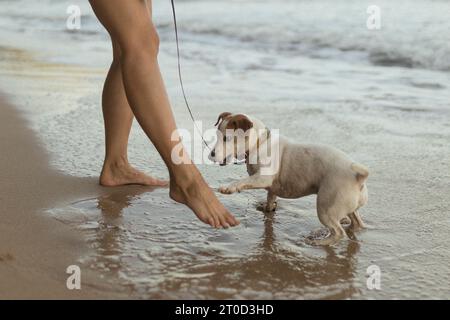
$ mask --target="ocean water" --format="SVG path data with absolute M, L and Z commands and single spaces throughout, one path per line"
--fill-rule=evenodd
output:
M 134 297 L 155 298 L 447 298 L 450 282 L 448 241 L 450 198 L 446 192 L 450 184 L 450 37 L 450 2 L 418 0 L 376 1 L 381 11 L 381 30 L 369 30 L 366 25 L 370 1 L 292 1 L 277 0 L 257 1 L 178 1 L 176 5 L 179 28 L 183 76 L 188 97 L 196 118 L 203 121 L 203 129 L 211 128 L 220 112 L 226 111 L 247 113 L 258 117 L 270 127 L 294 140 L 335 145 L 372 170 L 369 181 L 369 204 L 360 211 L 369 228 L 357 235 L 357 242 L 344 240 L 334 248 L 317 248 L 306 245 L 303 240 L 310 232 L 322 228 L 315 214 L 315 197 L 280 201 L 276 214 L 264 214 L 257 209 L 266 196 L 263 190 L 219 197 L 243 223 L 233 230 L 212 230 L 199 223 L 188 210 L 169 199 L 166 189 L 151 190 L 137 187 L 112 189 L 104 195 L 50 208 L 48 213 L 82 231 L 93 253 L 79 260 L 83 267 L 98 270 L 104 276 L 101 280 L 119 284 Z M 66 174 L 82 177 L 97 177 L 103 158 L 103 134 L 100 101 L 102 83 L 111 59 L 109 39 L 91 11 L 87 1 L 46 0 L 37 2 L 0 0 L 0 88 L 8 93 L 26 115 L 52 155 L 52 166 Z M 160 64 L 179 126 L 193 131 L 193 127 L 181 96 L 176 69 L 176 54 L 170 1 L 154 0 L 154 19 L 161 37 Z M 168 175 L 156 151 L 135 123 L 130 142 L 130 160 L 140 168 L 161 177 Z M 219 167 L 205 164 L 198 167 L 214 189 L 246 175 L 244 166 Z M 382 290 L 371 290 L 366 286 L 367 268 L 376 264 L 382 272 Z M 79 5 L 82 13 L 80 30 L 67 30 L 67 6 Z

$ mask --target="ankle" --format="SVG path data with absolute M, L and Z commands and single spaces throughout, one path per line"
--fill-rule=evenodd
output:
M 188 192 L 188 189 L 194 187 L 200 183 L 204 182 L 203 178 L 197 168 L 193 165 L 183 165 L 183 167 L 179 167 L 174 170 L 170 171 L 170 177 L 171 187 L 175 188 L 184 193 Z
M 120 156 L 118 157 L 106 157 L 104 163 L 103 167 L 104 169 L 107 168 L 113 170 L 115 170 L 127 167 L 130 165 L 126 156 Z

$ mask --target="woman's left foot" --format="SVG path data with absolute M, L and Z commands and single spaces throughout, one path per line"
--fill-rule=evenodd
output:
M 105 163 L 102 170 L 99 181 L 100 185 L 105 186 L 112 187 L 117 186 L 134 184 L 148 186 L 168 186 L 168 181 L 163 180 L 155 178 L 140 171 L 134 168 L 128 163 L 118 164 L 107 164 Z

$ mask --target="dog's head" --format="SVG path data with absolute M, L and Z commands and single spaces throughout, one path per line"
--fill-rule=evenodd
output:
M 234 159 L 240 160 L 244 160 L 247 152 L 254 147 L 256 140 L 256 133 L 255 129 L 259 126 L 257 122 L 251 120 L 247 115 L 241 114 L 233 114 L 229 112 L 225 112 L 220 114 L 216 123 L 217 129 L 217 141 L 209 156 L 210 161 L 218 162 L 221 165 L 225 165 Z

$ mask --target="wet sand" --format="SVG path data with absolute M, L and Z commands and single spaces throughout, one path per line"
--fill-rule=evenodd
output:
M 180 298 L 373 299 L 424 299 L 447 298 L 450 281 L 448 240 L 450 200 L 447 192 L 450 181 L 448 166 L 450 136 L 448 94 L 449 74 L 426 70 L 364 66 L 297 57 L 302 74 L 279 74 L 270 69 L 247 68 L 221 73 L 215 65 L 192 59 L 183 64 L 186 82 L 196 117 L 205 121 L 205 129 L 213 125 L 218 114 L 224 111 L 241 112 L 256 115 L 271 128 L 281 128 L 283 134 L 296 141 L 331 144 L 341 149 L 371 169 L 369 181 L 369 204 L 360 211 L 369 229 L 355 235 L 357 241 L 344 240 L 332 248 L 310 247 L 303 240 L 312 230 L 322 230 L 315 212 L 315 197 L 293 200 L 280 199 L 276 214 L 264 214 L 257 209 L 265 197 L 264 191 L 248 191 L 232 196 L 218 196 L 241 221 L 241 226 L 228 230 L 213 230 L 198 221 L 188 209 L 171 201 L 165 189 L 149 190 L 137 187 L 103 189 L 98 187 L 96 181 L 103 156 L 103 136 L 99 94 L 107 66 L 109 50 L 105 55 L 103 69 L 45 63 L 22 51 L 0 50 L 1 86 L 8 89 L 18 108 L 27 118 L 49 151 L 47 157 L 31 134 L 22 143 L 2 140 L 12 152 L 27 152 L 22 168 L 37 168 L 24 174 L 19 170 L 2 168 L 2 188 L 6 189 L 8 208 L 2 228 L 10 229 L 0 236 L 11 235 L 0 244 L 6 258 L 0 264 L 4 278 L 15 277 L 23 289 L 16 296 L 46 297 L 73 294 L 65 292 L 65 267 L 75 260 L 86 274 L 92 274 L 86 284 L 109 298 L 123 293 L 136 298 Z M 130 143 L 130 159 L 140 168 L 163 178 L 167 173 L 157 153 L 135 124 Z M 161 62 L 179 127 L 193 128 L 181 99 L 177 80 L 175 55 L 162 46 Z M 200 169 L 213 188 L 246 176 L 245 167 L 200 165 Z M 371 290 L 366 286 L 367 268 L 376 264 L 382 272 L 381 290 Z M 40 273 L 55 291 L 53 296 L 39 290 Z M 12 168 L 21 163 L 7 157 Z M 273 54 L 261 55 L 262 65 Z M 48 163 L 65 174 L 58 174 L 48 167 Z M 7 133 L 21 134 L 25 131 L 9 129 Z M 24 290 L 33 282 L 38 283 L 29 291 Z M 202 51 L 212 48 L 202 42 Z M 38 150 L 34 162 L 31 156 L 33 150 Z M 15 190 L 3 181 L 12 181 Z
M 0 103 L 0 190 L 1 203 L 0 219 L 0 299 L 30 299 L 43 298 L 48 299 L 67 298 L 115 298 L 125 297 L 124 293 L 92 280 L 99 277 L 92 271 L 82 270 L 82 290 L 68 290 L 66 286 L 66 269 L 69 265 L 76 264 L 79 256 L 90 252 L 80 233 L 58 221 L 43 215 L 43 211 L 62 202 L 66 202 L 81 196 L 102 194 L 94 179 L 69 177 L 50 169 L 47 153 L 26 122 L 2 97 Z

